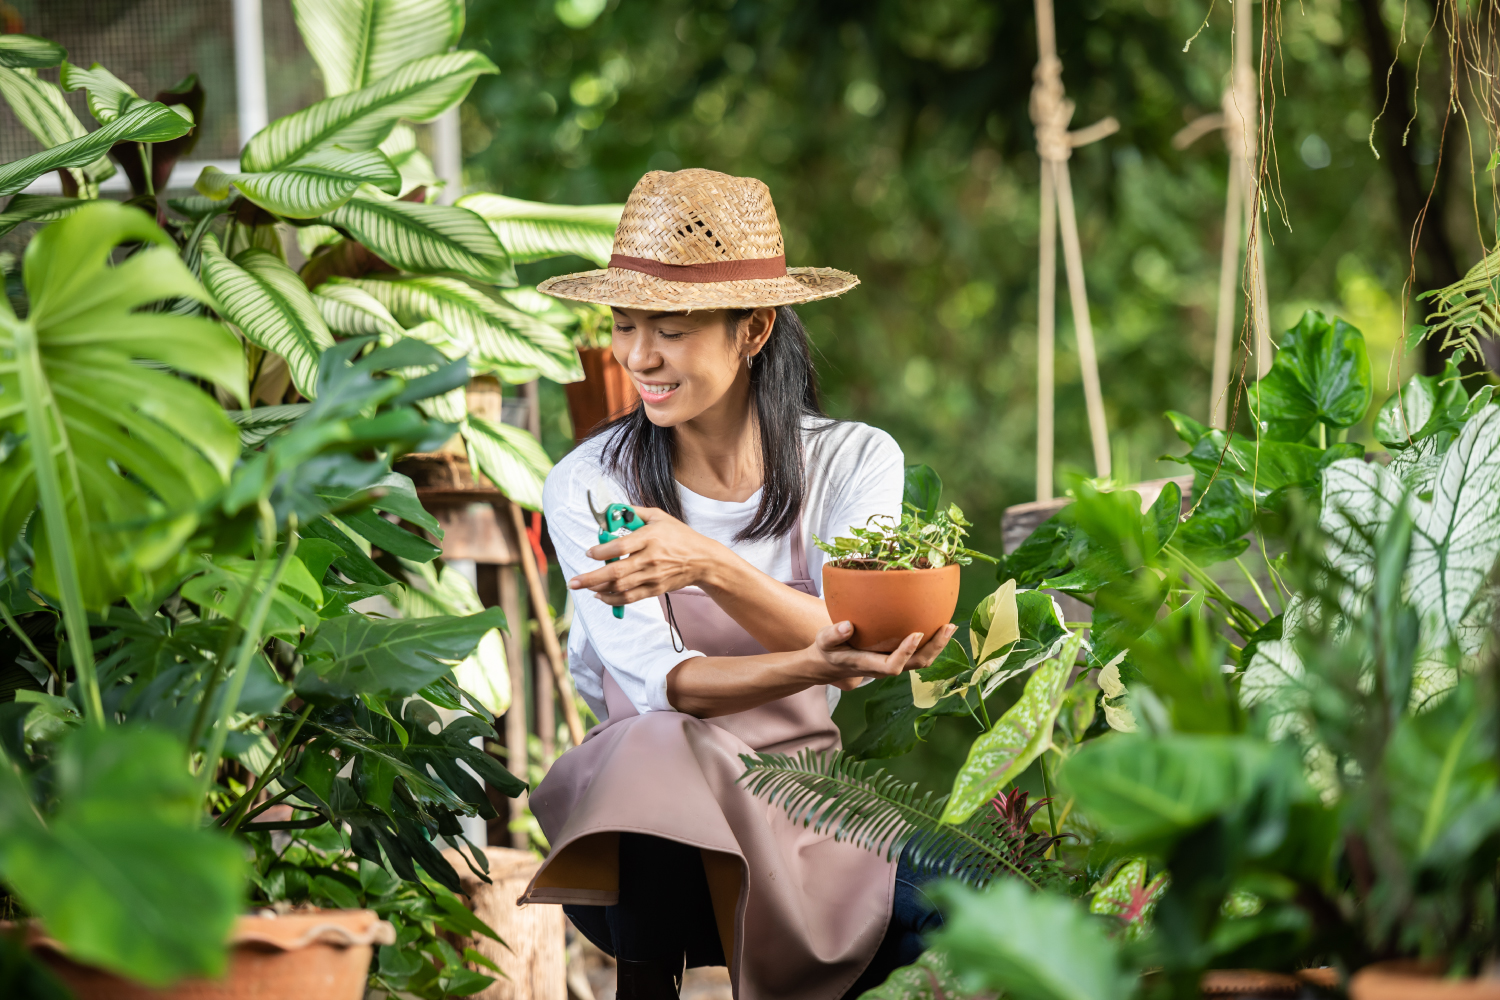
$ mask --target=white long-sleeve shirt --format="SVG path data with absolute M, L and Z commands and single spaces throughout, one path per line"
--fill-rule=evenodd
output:
M 888 433 L 863 424 L 806 418 L 802 428 L 806 466 L 802 529 L 809 573 L 821 594 L 821 571 L 825 555 L 812 544 L 812 534 L 828 541 L 864 524 L 873 515 L 900 516 L 905 466 L 901 450 Z M 579 692 L 598 718 L 604 720 L 603 671 L 607 668 L 638 712 L 673 711 L 666 694 L 666 679 L 672 669 L 689 657 L 706 655 L 699 651 L 676 652 L 659 600 L 645 600 L 626 605 L 623 619 L 614 618 L 609 607 L 587 590 L 574 592 L 575 610 L 568 645 L 569 668 Z M 602 459 L 610 436 L 603 433 L 583 442 L 554 467 L 545 484 L 542 506 L 565 580 L 599 568 L 603 564 L 583 554 L 597 543 L 598 527 L 589 509 L 588 491 L 592 489 L 596 508 L 610 502 L 628 502 L 629 492 L 610 475 Z M 685 521 L 694 530 L 727 546 L 757 569 L 782 582 L 792 580 L 791 547 L 788 537 L 737 543 L 733 537 L 753 520 L 761 498 L 760 490 L 743 502 L 717 501 L 678 486 Z

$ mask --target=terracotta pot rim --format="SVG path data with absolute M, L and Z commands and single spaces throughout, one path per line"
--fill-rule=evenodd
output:
M 826 562 L 823 567 L 824 572 L 831 572 L 858 574 L 937 574 L 960 569 L 960 563 L 950 563 L 940 567 L 921 569 L 890 568 L 882 569 L 871 569 L 836 566 Z
M 297 951 L 320 944 L 341 948 L 394 944 L 396 940 L 395 928 L 370 909 L 331 910 L 318 909 L 285 913 L 261 912 L 239 915 L 227 941 L 229 947 L 248 946 L 286 952 Z M 34 949 L 45 949 L 66 957 L 67 949 L 62 943 L 52 938 L 34 921 L 26 921 L 27 946 Z

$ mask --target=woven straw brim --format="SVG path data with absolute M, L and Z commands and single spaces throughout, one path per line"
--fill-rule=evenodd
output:
M 581 272 L 547 279 L 537 286 L 539 291 L 561 298 L 610 306 L 668 312 L 686 312 L 698 310 L 757 308 L 796 304 L 837 296 L 860 284 L 855 275 L 834 268 L 787 268 L 787 277 L 709 282 L 676 282 L 625 269 L 613 268 Z

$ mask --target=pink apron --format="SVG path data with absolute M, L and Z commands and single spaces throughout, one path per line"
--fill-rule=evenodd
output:
M 794 824 L 782 809 L 750 794 L 737 782 L 744 769 L 740 753 L 838 749 L 841 737 L 830 716 L 824 688 L 813 688 L 742 713 L 702 720 L 677 712 L 638 713 L 606 669 L 603 681 L 608 718 L 589 732 L 583 744 L 562 755 L 530 796 L 530 806 L 554 848 L 518 902 L 597 905 L 618 903 L 618 833 L 638 831 L 700 848 L 737 1000 L 839 1000 L 875 955 L 891 917 L 895 861 Z M 754 655 L 766 650 L 697 587 L 672 593 L 672 610 L 686 647 L 714 656 Z M 793 581 L 787 585 L 813 595 L 800 524 L 792 533 Z

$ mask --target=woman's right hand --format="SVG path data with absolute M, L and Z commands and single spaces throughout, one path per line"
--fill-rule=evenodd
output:
M 813 659 L 818 683 L 830 684 L 846 691 L 854 689 L 867 678 L 899 675 L 905 671 L 923 668 L 935 661 L 956 631 L 957 625 L 949 624 L 942 627 L 923 643 L 921 633 L 912 633 L 893 651 L 887 654 L 856 649 L 848 645 L 853 632 L 851 623 L 845 621 L 835 623 L 821 630 L 807 651 Z

